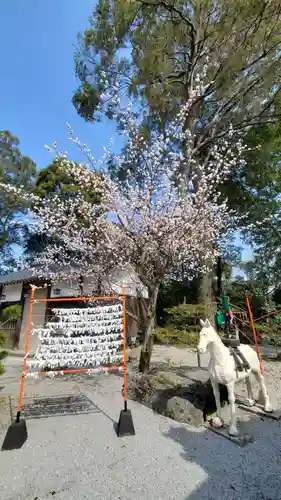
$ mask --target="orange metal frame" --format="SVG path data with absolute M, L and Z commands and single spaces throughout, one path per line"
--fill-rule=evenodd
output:
M 271 316 L 275 316 L 273 315 L 277 314 L 281 312 L 281 309 L 276 309 L 278 310 L 272 311 L 272 312 L 267 314 L 255 319 L 255 322 L 260 321 L 260 320 L 265 319 Z
M 38 373 L 41 375 L 46 375 L 59 372 L 64 374 L 71 373 L 85 373 L 89 371 L 94 372 L 99 372 L 103 371 L 107 372 L 119 370 L 123 366 L 123 396 L 125 409 L 127 409 L 127 364 L 126 359 L 127 355 L 126 350 L 127 350 L 126 335 L 126 300 L 125 287 L 122 288 L 122 296 L 116 295 L 117 296 L 94 297 L 82 297 L 50 299 L 35 299 L 35 293 L 36 287 L 31 284 L 31 293 L 29 311 L 25 348 L 25 353 L 21 378 L 18 406 L 17 418 L 18 422 L 19 420 L 22 409 L 23 396 L 27 364 L 27 360 L 32 326 L 32 319 L 34 303 L 46 302 L 89 301 L 113 301 L 118 300 L 122 302 L 123 330 L 123 355 L 124 353 L 123 365 L 97 368 L 84 368 L 59 370 L 41 371 Z

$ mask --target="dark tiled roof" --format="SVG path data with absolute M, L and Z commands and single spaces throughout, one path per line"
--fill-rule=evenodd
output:
M 29 281 L 33 279 L 37 279 L 38 278 L 38 274 L 34 271 L 30 270 L 19 270 L 21 271 L 16 271 L 8 274 L 6 275 L 0 276 L 0 285 L 8 284 L 11 283 L 15 283 L 23 281 Z

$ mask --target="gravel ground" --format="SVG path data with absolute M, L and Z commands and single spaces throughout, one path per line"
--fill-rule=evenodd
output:
M 68 415 L 58 417 L 58 407 L 49 407 L 50 416 L 42 418 L 27 418 L 29 438 L 21 450 L 0 453 L 0 500 L 48 500 L 52 498 L 59 500 L 110 499 L 187 500 L 280 500 L 281 478 L 281 424 L 253 417 L 247 424 L 255 436 L 255 442 L 244 448 L 238 447 L 231 442 L 204 429 L 196 429 L 167 419 L 134 402 L 129 402 L 135 424 L 136 436 L 118 439 L 114 429 L 122 404 L 120 376 L 104 375 L 80 376 L 54 380 L 26 381 L 25 404 L 36 397 L 51 396 L 81 395 L 81 390 L 88 399 L 82 413 L 73 414 L 73 408 L 68 408 Z M 9 358 L 6 363 L 8 372 L 0 379 L 0 386 L 4 387 L 0 393 L 3 400 L 9 394 L 16 395 L 21 367 L 18 360 Z M 266 362 L 265 369 L 270 392 L 276 394 L 276 405 L 280 402 L 280 384 L 281 364 Z M 186 351 L 184 364 L 192 354 Z M 1 414 L 5 421 L 9 410 Z M 4 436 L 3 427 L 0 431 L 1 441 Z

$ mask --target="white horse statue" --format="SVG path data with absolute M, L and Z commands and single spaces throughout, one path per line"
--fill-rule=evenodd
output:
M 272 412 L 272 410 L 263 375 L 262 375 L 258 358 L 256 353 L 251 346 L 243 344 L 239 345 L 239 349 L 249 363 L 250 369 L 242 371 L 238 371 L 236 367 L 234 358 L 231 354 L 229 348 L 225 346 L 209 320 L 204 321 L 200 320 L 202 328 L 200 332 L 200 336 L 198 346 L 199 353 L 209 352 L 210 356 L 210 361 L 208 367 L 209 373 L 217 408 L 217 416 L 213 421 L 213 425 L 217 427 L 222 427 L 223 423 L 220 400 L 219 383 L 227 387 L 231 418 L 229 430 L 228 431 L 231 436 L 239 436 L 239 432 L 237 426 L 237 418 L 235 414 L 235 383 L 242 380 L 246 381 L 248 394 L 247 405 L 252 406 L 255 404 L 252 388 L 249 377 L 251 372 L 254 374 L 260 386 L 264 400 L 264 410 L 267 412 Z

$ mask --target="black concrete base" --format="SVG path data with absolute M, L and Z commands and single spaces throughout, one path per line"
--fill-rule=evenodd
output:
M 209 423 L 205 422 L 205 427 L 215 433 L 231 441 L 235 444 L 241 447 L 243 447 L 250 443 L 254 443 L 254 439 L 252 435 L 248 434 L 242 434 L 238 436 L 232 436 L 228 434 L 228 427 L 222 427 L 218 428 L 214 427 Z
M 21 448 L 27 439 L 28 436 L 26 422 L 23 418 L 18 422 L 13 422 L 9 427 L 3 442 L 2 446 L 1 451 L 5 451 L 19 449 Z
M 280 409 L 270 412 L 265 412 L 263 405 L 257 403 L 253 406 L 248 406 L 245 404 L 241 403 L 238 403 L 238 407 L 245 411 L 250 412 L 261 417 L 265 417 L 273 420 L 280 421 L 281 419 L 281 411 Z
M 128 410 L 121 410 L 118 424 L 117 429 L 117 433 L 118 437 L 121 437 L 135 435 L 135 431 L 132 416 L 131 411 L 127 409 Z

